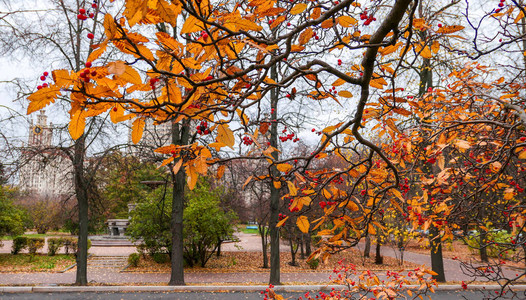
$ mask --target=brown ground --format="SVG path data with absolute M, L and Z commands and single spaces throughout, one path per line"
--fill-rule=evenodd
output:
M 311 269 L 306 262 L 306 260 L 299 259 L 299 254 L 297 257 L 298 266 L 292 266 L 287 263 L 291 261 L 291 254 L 285 252 L 280 254 L 281 268 L 281 272 L 307 272 L 332 271 L 339 260 L 344 259 L 345 261 L 356 265 L 358 269 L 371 270 L 376 270 L 391 269 L 389 270 L 416 268 L 418 265 L 406 262 L 403 267 L 399 266 L 395 258 L 384 257 L 384 265 L 378 265 L 374 264 L 374 258 L 370 258 L 364 261 L 361 255 L 355 249 L 350 249 L 349 251 L 332 256 L 329 260 L 327 264 L 320 263 L 316 270 Z M 257 252 L 223 252 L 220 257 L 213 256 L 208 262 L 205 268 L 197 267 L 189 268 L 185 268 L 185 272 L 268 272 L 268 269 L 263 269 L 262 254 Z M 131 267 L 126 270 L 130 272 L 170 272 L 170 263 L 158 264 L 148 257 L 141 257 L 138 267 Z

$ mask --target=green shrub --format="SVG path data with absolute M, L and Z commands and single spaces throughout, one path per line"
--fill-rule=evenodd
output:
M 169 258 L 168 254 L 164 253 L 162 253 L 156 252 L 151 255 L 152 258 L 156 263 L 161 264 L 165 263 L 169 261 Z
M 48 238 L 47 243 L 48 241 L 48 255 L 50 256 L 54 256 L 58 250 L 58 249 L 64 245 L 64 239 L 62 238 Z
M 319 264 L 319 259 L 315 258 L 316 259 L 307 260 L 307 263 L 312 270 L 316 270 L 318 268 Z
M 37 251 L 43 248 L 45 243 L 45 239 L 43 238 L 33 237 L 35 238 L 28 238 L 27 240 L 27 244 L 28 252 L 32 255 L 36 254 Z
M 139 263 L 140 259 L 140 254 L 138 253 L 133 253 L 129 255 L 128 260 L 129 265 L 134 266 L 132 267 L 137 267 Z
M 63 238 L 64 242 L 65 252 L 66 254 L 73 253 L 71 254 L 77 253 L 78 249 L 78 238 L 74 237 L 65 237 L 67 238 Z M 88 239 L 88 249 L 91 248 L 91 240 Z
M 508 259 L 512 254 L 507 253 L 508 247 L 500 245 L 512 243 L 511 242 L 512 235 L 504 230 L 493 230 L 487 233 L 485 240 L 481 246 L 480 239 L 480 233 L 475 231 L 473 235 L 469 236 L 466 241 L 467 244 L 472 252 L 478 252 L 485 245 L 488 257 L 495 258 L 501 258 Z
M 28 239 L 27 237 L 22 236 L 18 236 L 13 239 L 12 249 L 11 253 L 15 255 L 19 253 L 19 252 L 27 247 Z

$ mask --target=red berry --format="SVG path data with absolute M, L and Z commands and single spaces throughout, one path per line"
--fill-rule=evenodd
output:
M 85 77 L 84 80 L 86 83 L 89 83 L 90 79 L 89 77 Z
M 315 132 L 315 128 L 314 128 L 310 131 Z
M 42 74 L 47 77 L 49 74 L 47 71 Z
M 42 89 L 42 86 L 40 85 L 38 86 L 37 87 L 38 90 Z
M 97 4 L 95 3 L 94 3 L 91 5 L 93 6 L 91 7 L 96 9 L 97 8 Z
M 92 71 L 91 73 L 91 77 L 92 75 L 93 77 L 97 75 L 97 72 L 96 71 Z
M 503 7 L 504 5 L 504 3 L 500 2 L 498 5 L 498 7 Z
M 499 8 L 495 10 L 495 13 L 498 13 L 502 10 Z
M 45 76 L 41 76 L 40 78 L 43 82 L 44 80 L 45 82 L 46 78 Z
M 88 33 L 87 35 L 88 39 L 94 39 L 94 34 L 92 33 Z
M 87 11 L 83 8 L 79 9 L 79 11 L 80 14 L 85 14 L 86 12 Z
M 89 68 L 92 66 L 92 63 L 88 61 L 88 62 L 85 63 L 85 65 L 88 69 Z
M 441 28 L 442 26 L 441 22 L 440 24 L 439 22 L 438 27 Z
M 205 32 L 202 36 L 205 41 L 208 37 L 208 34 L 206 33 Z
M 89 16 L 90 18 L 94 18 L 94 13 L 90 13 Z
M 523 142 L 526 141 L 526 137 L 521 137 L 520 140 L 521 141 Z
M 118 108 L 116 107 L 114 107 L 113 110 L 115 112 L 117 112 Z
M 41 86 L 44 88 L 48 87 L 48 85 L 49 84 L 45 83 Z

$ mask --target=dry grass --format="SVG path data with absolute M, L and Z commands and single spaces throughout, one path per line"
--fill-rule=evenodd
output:
M 405 263 L 404 266 L 399 266 L 395 258 L 384 257 L 384 265 L 378 265 L 374 264 L 374 258 L 369 258 L 364 260 L 360 253 L 354 249 L 350 250 L 330 257 L 329 261 L 325 264 L 320 263 L 316 271 L 310 268 L 305 259 L 299 259 L 299 254 L 297 257 L 297 266 L 292 266 L 287 262 L 291 262 L 291 254 L 287 252 L 280 254 L 281 268 L 281 272 L 287 273 L 300 272 L 317 272 L 332 271 L 338 261 L 343 259 L 345 262 L 355 264 L 358 269 L 369 270 L 396 270 L 404 268 L 415 268 L 419 266 L 411 263 Z M 185 268 L 185 272 L 215 272 L 219 273 L 226 272 L 268 272 L 268 269 L 262 269 L 262 254 L 258 252 L 223 252 L 220 257 L 213 256 L 209 261 L 205 268 L 199 267 Z M 170 272 L 170 263 L 158 264 L 148 257 L 141 257 L 138 267 L 131 267 L 126 270 L 130 272 Z
M 72 255 L 63 255 L 49 256 L 41 254 L 37 254 L 32 257 L 28 254 L 19 254 L 15 255 L 9 254 L 0 254 L 0 272 L 50 272 L 58 272 L 63 270 L 75 263 L 75 257 Z

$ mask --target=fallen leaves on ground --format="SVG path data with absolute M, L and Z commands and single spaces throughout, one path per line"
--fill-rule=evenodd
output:
M 72 255 L 61 255 L 49 256 L 42 254 L 36 254 L 32 258 L 30 254 L 23 253 L 18 255 L 6 254 L 0 254 L 0 272 L 9 272 L 13 273 L 20 272 L 58 272 L 63 270 L 75 263 L 75 257 Z

